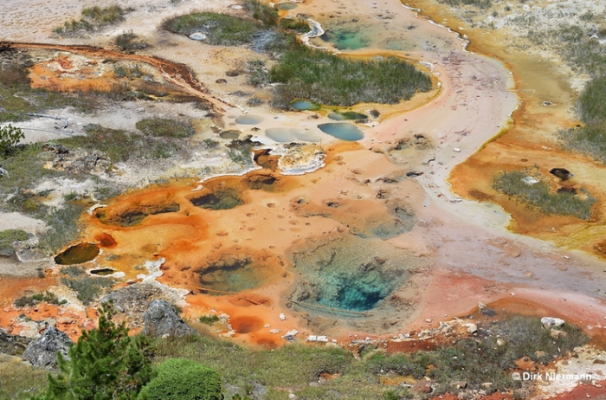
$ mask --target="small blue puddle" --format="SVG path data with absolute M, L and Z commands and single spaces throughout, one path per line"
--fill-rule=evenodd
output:
M 263 119 L 261 116 L 249 115 L 243 115 L 245 116 L 240 116 L 235 119 L 235 123 L 241 124 L 252 125 L 257 124 L 263 121 Z
M 291 105 L 291 107 L 297 110 L 317 110 L 321 107 L 317 104 L 307 100 L 295 100 Z
M 356 141 L 362 139 L 364 136 L 363 132 L 360 129 L 353 125 L 348 123 L 327 123 L 318 125 L 318 128 L 323 132 L 327 134 L 342 140 L 349 141 Z

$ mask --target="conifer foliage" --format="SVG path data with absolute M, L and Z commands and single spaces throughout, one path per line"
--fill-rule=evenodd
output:
M 154 374 L 151 360 L 153 349 L 148 339 L 144 336 L 140 335 L 128 337 L 128 329 L 124 323 L 117 325 L 111 320 L 115 313 L 110 303 L 104 303 L 99 310 L 100 316 L 97 329 L 83 332 L 77 343 L 68 351 L 69 361 L 59 355 L 59 366 L 61 373 L 56 377 L 49 375 L 49 383 L 46 394 L 38 400 L 127 400 L 136 399 L 141 389 L 152 379 Z

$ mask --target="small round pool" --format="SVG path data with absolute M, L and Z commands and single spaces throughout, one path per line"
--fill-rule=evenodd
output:
M 224 139 L 238 139 L 241 133 L 241 131 L 237 130 L 228 130 L 220 133 L 219 136 Z
M 347 141 L 356 141 L 361 139 L 365 136 L 362 131 L 354 125 L 347 123 L 326 123 L 318 125 L 318 128 L 323 132 L 336 138 Z
M 235 122 L 239 124 L 252 125 L 257 124 L 263 121 L 263 117 L 254 115 L 242 115 L 244 116 L 240 116 L 235 119 Z
M 307 110 L 317 110 L 321 107 L 317 104 L 307 100 L 297 100 L 292 103 L 291 102 L 291 107 L 297 110 L 302 110 L 300 111 Z

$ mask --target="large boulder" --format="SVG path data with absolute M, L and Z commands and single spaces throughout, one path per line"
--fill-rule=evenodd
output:
M 144 315 L 144 326 L 143 334 L 156 337 L 163 337 L 174 336 L 178 337 L 198 334 L 180 318 L 171 304 L 165 300 L 154 300 L 150 305 Z
M 23 359 L 30 362 L 34 366 L 40 368 L 52 368 L 57 366 L 57 353 L 59 352 L 63 355 L 65 359 L 69 359 L 68 355 L 68 350 L 74 343 L 67 334 L 51 326 L 44 331 L 40 337 L 30 342 L 22 356 Z
M 4 329 L 0 328 L 0 353 L 5 354 L 12 355 L 10 356 L 20 355 L 24 352 L 26 348 L 31 341 L 31 339 L 23 336 L 12 335 L 5 331 Z

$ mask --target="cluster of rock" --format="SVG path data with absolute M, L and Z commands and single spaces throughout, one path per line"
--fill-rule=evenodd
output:
M 104 298 L 105 301 L 116 301 L 114 307 L 117 311 L 127 312 L 132 316 L 134 321 L 142 321 L 144 325 L 143 334 L 160 338 L 198 335 L 177 313 L 173 305 L 164 299 L 153 299 L 154 296 L 161 295 L 154 290 L 153 286 L 147 285 L 135 285 L 139 288 L 113 292 Z M 74 343 L 65 332 L 58 330 L 55 326 L 48 324 L 42 324 L 47 327 L 38 337 L 34 338 L 18 335 L 12 335 L 0 328 L 0 353 L 21 357 L 37 368 L 54 368 L 58 366 L 57 354 L 61 353 L 65 359 L 69 361 L 68 350 Z M 142 299 L 141 304 L 136 306 L 136 299 Z M 40 327 L 40 323 L 32 322 Z
M 64 146 L 60 144 L 50 142 L 43 145 L 42 151 L 39 156 L 45 163 L 44 168 L 60 171 L 66 171 L 77 174 L 92 173 L 101 173 L 108 172 L 112 165 L 111 160 L 99 151 L 89 151 L 82 149 L 69 150 Z

